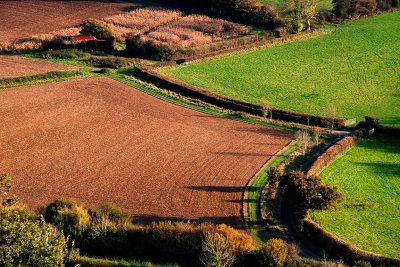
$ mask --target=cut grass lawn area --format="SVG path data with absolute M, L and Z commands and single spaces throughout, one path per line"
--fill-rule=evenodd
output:
M 365 139 L 344 154 L 322 171 L 321 175 L 326 183 L 332 184 L 338 187 L 345 197 L 345 201 L 340 205 L 337 211 L 314 212 L 313 218 L 324 228 L 341 238 L 363 249 L 393 257 L 400 258 L 400 171 L 400 143 L 398 138 L 380 135 Z
M 400 46 L 400 10 L 329 28 L 332 32 L 314 38 L 276 45 L 272 47 L 265 47 L 254 50 L 207 60 L 187 66 L 160 69 L 160 72 L 215 92 L 254 103 L 258 103 L 262 97 L 266 97 L 274 107 L 320 115 L 324 115 L 327 106 L 333 104 L 338 108 L 339 116 L 361 120 L 365 115 L 378 116 L 384 125 L 400 126 Z

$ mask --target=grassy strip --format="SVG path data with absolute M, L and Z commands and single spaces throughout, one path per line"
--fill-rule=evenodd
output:
M 91 76 L 92 74 L 87 71 L 82 71 L 73 71 L 49 72 L 42 74 L 38 74 L 29 76 L 25 76 L 12 78 L 6 78 L 0 79 L 0 88 L 5 88 L 23 86 L 30 85 L 60 81 Z
M 115 72 L 102 74 L 105 76 L 134 87 L 150 95 L 163 100 L 183 107 L 192 109 L 207 114 L 229 119 L 255 124 L 262 125 L 270 127 L 279 129 L 285 131 L 294 132 L 298 130 L 290 126 L 267 122 L 250 117 L 245 117 L 227 112 L 217 108 L 217 107 L 214 108 L 207 105 L 203 105 L 200 103 L 194 103 L 185 98 L 180 97 L 176 94 L 168 94 L 168 90 L 161 90 L 134 78 L 130 79 L 126 78 L 123 73 Z
M 149 262 L 140 261 L 134 260 L 110 259 L 95 258 L 89 257 L 81 257 L 79 260 L 79 266 L 84 267 L 143 267 L 147 267 L 145 266 L 154 267 L 158 266 L 163 267 L 177 266 L 179 265 L 173 264 L 156 264 Z
M 274 158 L 256 178 L 253 182 L 248 189 L 248 193 L 247 197 L 244 201 L 248 203 L 249 228 L 250 228 L 251 235 L 256 241 L 257 245 L 261 245 L 267 240 L 271 238 L 280 236 L 280 230 L 276 227 L 268 229 L 263 225 L 261 215 L 261 204 L 262 192 L 266 185 L 268 180 L 267 172 L 270 168 L 279 166 L 283 163 L 285 159 L 297 149 L 297 144 L 292 144 L 282 152 Z

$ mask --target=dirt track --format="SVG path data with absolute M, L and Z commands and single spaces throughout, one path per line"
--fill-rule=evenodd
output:
M 13 56 L 0 55 L 0 78 L 4 78 L 24 76 L 49 72 L 54 71 L 71 70 L 78 69 L 80 68 L 57 63 L 49 62 L 35 59 L 31 59 Z
M 269 157 L 291 141 L 292 135 L 263 127 L 214 117 L 164 102 L 118 82 L 103 77 L 83 80 L 0 90 L 0 120 L 2 124 L 0 131 L 0 173 L 5 172 L 14 177 L 14 191 L 30 208 L 35 209 L 57 198 L 73 198 L 92 206 L 97 206 L 105 202 L 111 202 L 131 212 L 137 221 L 144 222 L 169 219 L 174 220 L 189 219 L 194 222 L 206 221 L 231 224 L 238 227 L 242 225 L 240 215 L 241 197 L 245 184 Z
M 36 34 L 42 34 L 77 25 L 81 23 L 84 19 L 95 18 L 100 18 L 111 15 L 117 14 L 123 11 L 128 10 L 138 5 L 137 4 L 127 3 L 122 3 L 96 0 L 88 1 L 76 1 L 26 0 L 10 1 L 0 1 L 0 41 L 12 41 L 16 39 L 29 37 Z

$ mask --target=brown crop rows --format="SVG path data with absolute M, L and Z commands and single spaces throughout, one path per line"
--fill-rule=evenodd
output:
M 147 222 L 155 220 L 190 220 L 194 222 L 211 222 L 226 223 L 239 227 L 243 224 L 240 217 L 241 197 L 246 183 L 265 161 L 291 141 L 293 135 L 269 128 L 211 116 L 164 102 L 116 81 L 105 78 L 93 78 L 57 83 L 0 90 L 0 120 L 2 124 L 0 131 L 0 173 L 9 173 L 13 178 L 14 191 L 32 210 L 59 198 L 73 198 L 95 207 L 107 202 L 112 202 L 133 214 L 138 222 Z
M 44 73 L 52 71 L 72 70 L 79 69 L 76 67 L 70 66 L 58 63 L 56 63 L 34 59 L 25 58 L 13 56 L 0 55 L 0 79 L 5 78 L 25 76 Z

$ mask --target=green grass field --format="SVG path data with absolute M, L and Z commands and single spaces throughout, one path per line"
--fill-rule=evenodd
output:
M 332 103 L 336 106 L 340 116 L 350 119 L 362 120 L 365 115 L 378 116 L 384 125 L 400 126 L 400 10 L 390 13 L 386 13 L 373 17 L 329 28 L 332 32 L 314 38 L 277 45 L 208 60 L 187 66 L 161 69 L 162 73 L 172 76 L 187 82 L 216 92 L 225 95 L 256 103 L 264 96 L 275 106 L 279 108 L 315 114 L 324 115 L 327 106 Z
M 345 196 L 345 200 L 336 211 L 315 212 L 312 217 L 326 229 L 341 238 L 354 244 L 362 249 L 393 257 L 400 258 L 400 142 L 399 138 L 384 136 L 376 136 L 365 139 L 336 160 L 322 171 L 321 175 L 327 183 L 336 185 Z

